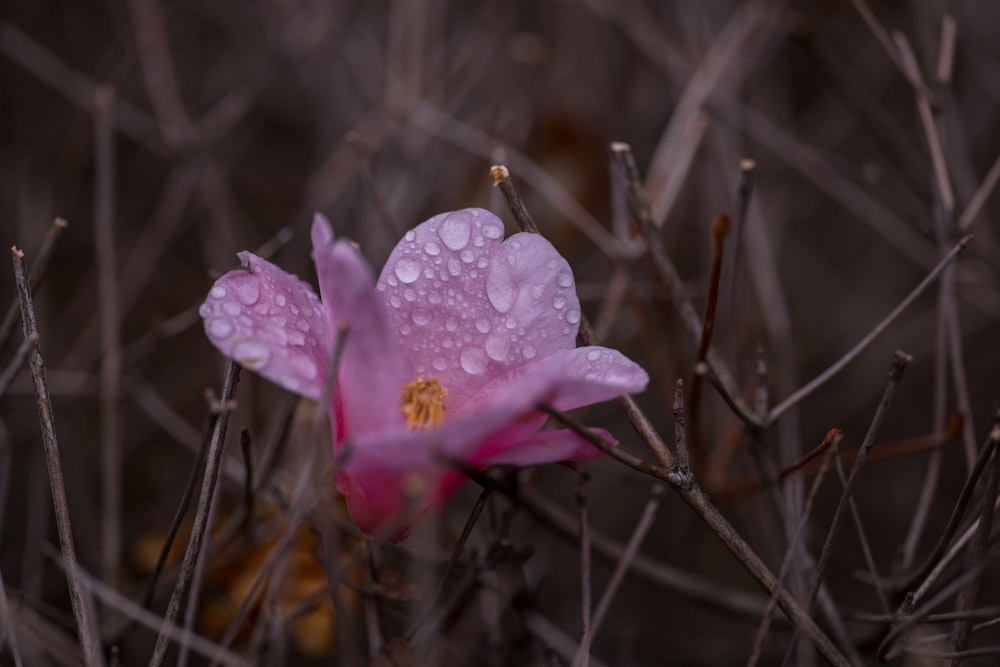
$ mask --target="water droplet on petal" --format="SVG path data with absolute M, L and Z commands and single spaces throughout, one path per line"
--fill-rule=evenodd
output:
M 506 359 L 510 344 L 508 337 L 494 336 L 490 336 L 485 343 L 485 348 L 487 353 L 490 358 L 496 361 L 501 362 Z
M 421 326 L 427 325 L 432 320 L 429 312 L 423 309 L 416 309 L 411 314 L 411 318 L 416 325 Z
M 566 300 L 563 296 L 558 296 L 553 299 L 552 305 L 556 309 L 562 309 L 566 304 Z
M 570 309 L 566 314 L 566 319 L 569 323 L 574 324 L 580 321 L 581 315 L 580 311 L 576 309 Z
M 404 239 L 407 241 L 413 241 L 415 237 L 415 233 L 413 230 L 409 230 L 404 234 Z
M 280 307 L 284 307 L 286 304 L 286 298 L 284 294 L 279 293 L 275 295 L 275 303 Z
M 436 256 L 440 254 L 441 250 L 440 246 L 435 243 L 431 241 L 426 243 L 424 247 L 424 251 L 429 255 Z
M 486 257 L 481 257 L 477 262 L 476 264 L 477 268 L 481 269 L 485 269 L 488 265 L 488 261 Z
M 446 370 L 448 367 L 448 361 L 442 357 L 438 357 L 433 360 L 432 365 L 436 370 L 440 372 Z
M 460 364 L 463 370 L 468 374 L 477 375 L 485 371 L 488 364 L 488 359 L 484 350 L 477 347 L 465 347 L 460 354 Z
M 232 333 L 233 329 L 231 322 L 223 318 L 215 318 L 209 321 L 208 326 L 209 333 L 213 338 L 223 339 L 227 337 Z
M 394 293 L 390 295 L 389 301 L 391 306 L 395 308 L 399 308 L 401 304 L 401 300 L 398 294 Z
M 404 335 L 409 335 L 412 331 L 412 327 L 409 323 L 404 323 L 400 325 L 400 333 Z
M 461 265 L 459 261 L 453 257 L 448 259 L 448 271 L 452 276 L 456 277 L 461 274 Z
M 530 345 L 523 345 L 521 352 L 525 359 L 531 359 L 535 357 L 536 351 L 534 347 Z
M 557 285 L 560 287 L 567 288 L 573 285 L 573 279 L 572 274 L 567 270 L 563 270 L 565 271 L 560 271 L 557 275 Z
M 487 279 L 486 289 L 488 298 L 491 303 L 499 312 L 504 313 L 510 310 L 516 300 L 517 294 L 512 278 L 507 270 L 500 265 L 495 264 Z
M 260 289 L 258 280 L 246 273 L 246 277 L 239 281 L 234 287 L 237 299 L 242 303 L 248 306 L 254 305 L 259 300 L 260 294 Z
M 497 219 L 488 219 L 483 225 L 482 232 L 485 237 L 491 239 L 498 239 L 503 236 L 504 230 L 503 224 Z
M 223 302 L 221 306 L 221 310 L 226 314 L 232 316 L 238 315 L 243 311 L 239 304 L 234 301 L 228 300 Z
M 491 327 L 489 321 L 484 318 L 480 318 L 476 320 L 475 325 L 476 329 L 481 333 L 485 334 L 489 332 Z
M 597 349 L 591 349 L 587 354 L 587 359 L 590 361 L 595 361 L 599 359 L 601 355 L 601 351 Z
M 506 328 L 512 330 L 517 327 L 517 321 L 511 317 L 507 317 L 504 323 Z
M 270 310 L 270 304 L 265 302 L 261 302 L 254 306 L 254 312 L 260 315 L 267 315 Z
M 540 299 L 543 293 L 543 287 L 540 285 L 535 285 L 531 287 L 530 292 L 533 299 Z
M 200 305 L 198 310 L 199 314 L 203 319 L 207 319 L 213 314 L 214 310 L 213 306 L 207 302 Z
M 398 259 L 394 267 L 394 272 L 398 279 L 404 283 L 413 283 L 420 275 L 420 266 L 415 260 L 405 257 Z
M 469 242 L 471 235 L 471 226 L 462 213 L 457 212 L 450 215 L 444 219 L 438 231 L 438 234 L 444 243 L 450 250 L 457 251 L 465 247 Z
M 436 305 L 441 303 L 442 299 L 441 294 L 435 291 L 429 292 L 428 299 L 429 303 Z
M 310 325 L 308 321 L 304 320 L 298 320 L 295 325 L 297 329 L 307 334 L 310 330 Z
M 465 263 L 468 264 L 473 262 L 475 258 L 475 254 L 470 250 L 466 249 L 461 252 L 460 255 L 461 260 Z
M 210 296 L 215 299 L 220 299 L 224 298 L 227 294 L 227 290 L 224 286 L 216 284 L 211 288 L 210 292 Z
M 270 359 L 270 351 L 267 346 L 261 342 L 254 340 L 245 340 L 239 342 L 233 347 L 232 354 L 233 358 L 239 363 L 245 367 L 252 370 L 257 370 L 262 368 L 267 364 Z

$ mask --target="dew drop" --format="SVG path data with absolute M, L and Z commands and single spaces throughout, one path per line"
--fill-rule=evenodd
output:
M 414 240 L 415 236 L 415 232 L 413 230 L 409 230 L 404 234 L 404 239 L 411 242 Z
M 287 335 L 288 341 L 291 345 L 302 346 L 305 342 L 305 337 L 303 333 L 299 331 L 293 330 L 289 331 Z
M 307 334 L 310 330 L 310 325 L 308 321 L 304 320 L 298 320 L 295 325 L 297 329 Z
M 287 301 L 285 295 L 280 293 L 275 295 L 275 301 L 276 305 L 280 307 L 284 307 Z
M 420 275 L 420 266 L 415 260 L 404 257 L 397 260 L 394 268 L 394 272 L 398 279 L 404 283 L 410 284 L 417 280 Z
M 436 243 L 432 241 L 425 243 L 424 250 L 428 255 L 433 256 L 437 256 L 440 254 L 441 250 L 440 246 Z
M 198 312 L 200 316 L 204 319 L 210 318 L 214 311 L 213 306 L 207 302 L 200 304 Z
M 257 279 L 247 274 L 239 283 L 235 285 L 234 289 L 238 300 L 245 305 L 250 306 L 256 304 L 260 297 L 260 290 L 259 283 Z
M 214 318 L 208 322 L 209 333 L 212 337 L 222 339 L 226 338 L 232 333 L 233 329 L 231 322 L 223 318 Z
M 592 349 L 587 354 L 587 359 L 590 361 L 595 361 L 599 359 L 601 355 L 600 350 Z
M 411 318 L 416 325 L 421 326 L 427 325 L 431 320 L 430 314 L 425 309 L 416 309 L 411 314 Z
M 383 281 L 379 281 L 376 286 L 376 289 L 381 292 L 384 292 L 386 289 L 386 285 Z
M 448 367 L 448 361 L 441 357 L 437 357 L 432 361 L 432 365 L 436 370 L 440 372 L 446 370 Z
M 572 274 L 567 270 L 563 270 L 565 271 L 560 271 L 557 275 L 557 285 L 560 287 L 567 288 L 573 285 L 573 279 Z
M 476 320 L 475 325 L 476 329 L 481 333 L 485 334 L 489 332 L 491 327 L 489 321 L 484 318 L 480 318 Z
M 393 286 L 394 287 L 398 285 L 398 281 L 395 275 L 389 275 L 386 281 L 389 286 Z
M 238 342 L 233 348 L 232 353 L 233 358 L 239 363 L 245 367 L 254 370 L 260 369 L 266 365 L 270 359 L 270 352 L 267 346 L 261 342 L 254 340 L 246 340 Z
M 488 364 L 488 359 L 484 350 L 477 347 L 465 347 L 460 354 L 460 365 L 465 372 L 472 375 L 478 375 L 485 371 Z
M 461 263 L 455 258 L 453 257 L 448 259 L 448 271 L 452 276 L 457 277 L 461 274 Z
M 566 300 L 563 296 L 558 296 L 553 299 L 552 305 L 556 309 L 562 309 L 566 304 Z
M 535 357 L 536 351 L 534 347 L 530 345 L 523 345 L 521 352 L 525 359 L 531 359 Z
M 498 265 L 494 265 L 494 268 L 488 276 L 486 285 L 487 297 L 496 310 L 502 313 L 508 312 L 514 304 L 517 294 L 512 278 L 509 273 Z
M 540 299 L 543 293 L 543 287 L 540 285 L 535 285 L 531 287 L 530 292 L 533 299 Z
M 504 229 L 502 223 L 496 219 L 491 219 L 484 223 L 482 232 L 485 237 L 493 240 L 501 238 L 503 235 Z
M 485 244 L 485 240 L 480 236 L 476 236 L 473 240 L 473 245 L 476 247 L 483 247 Z
M 412 289 L 408 288 L 403 291 L 403 298 L 409 302 L 413 302 L 416 298 L 416 292 Z
M 504 323 L 507 329 L 512 330 L 517 327 L 517 321 L 511 317 L 507 317 Z
M 575 309 L 570 309 L 566 314 L 566 319 L 569 323 L 574 324 L 580 321 L 581 314 L 579 310 Z
M 506 256 L 506 260 L 509 265 L 514 266 L 516 265 L 517 259 L 515 255 L 513 254 L 509 254 Z
M 469 242 L 471 235 L 471 227 L 469 221 L 464 218 L 464 214 L 457 212 L 450 215 L 444 219 L 438 231 L 438 234 L 443 242 L 450 250 L 457 251 L 465 247 Z
M 211 288 L 210 292 L 210 296 L 215 299 L 220 299 L 224 298 L 227 294 L 227 290 L 224 286 L 216 284 Z
M 409 323 L 404 323 L 400 325 L 400 333 L 404 335 L 409 335 L 412 331 L 412 327 Z
M 267 302 L 262 302 L 254 306 L 254 312 L 260 315 L 267 315 L 270 310 L 270 306 Z
M 500 362 L 504 361 L 507 357 L 510 344 L 508 337 L 495 336 L 491 336 L 486 340 L 485 347 L 486 351 L 489 357 L 494 360 Z
M 226 314 L 231 316 L 235 316 L 240 314 L 242 310 L 241 306 L 234 301 L 228 300 L 223 302 L 221 306 L 221 310 Z
M 485 257 L 481 257 L 477 262 L 476 264 L 477 268 L 481 269 L 485 269 L 488 265 L 488 261 Z
M 453 318 L 449 317 L 445 323 L 446 331 L 453 332 L 457 330 L 458 325 L 457 321 Z
M 475 254 L 471 250 L 465 249 L 460 254 L 461 261 L 468 264 L 473 262 L 475 258 Z
M 390 295 L 389 301 L 391 306 L 395 308 L 399 308 L 401 304 L 401 300 L 398 294 L 394 293 Z

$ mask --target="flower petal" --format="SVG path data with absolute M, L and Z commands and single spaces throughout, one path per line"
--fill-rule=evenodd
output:
M 528 440 L 506 447 L 470 461 L 478 466 L 505 464 L 527 466 L 564 461 L 602 458 L 606 455 L 592 443 L 570 429 L 541 430 Z M 613 445 L 619 444 L 610 433 L 601 428 L 590 428 L 591 433 Z
M 571 268 L 547 240 L 538 235 L 516 234 L 503 242 L 504 225 L 496 216 L 482 209 L 467 209 L 436 216 L 409 231 L 391 254 L 376 285 L 388 305 L 389 318 L 404 340 L 402 350 L 416 372 L 435 377 L 449 390 L 446 407 L 453 410 L 490 381 L 518 367 L 573 347 L 581 316 Z
M 539 362 L 512 371 L 487 385 L 456 415 L 439 428 L 425 431 L 392 430 L 364 434 L 354 439 L 343 465 L 339 487 L 346 496 L 352 519 L 363 530 L 377 533 L 383 525 L 400 523 L 408 493 L 411 501 L 405 512 L 412 519 L 444 499 L 445 490 L 453 487 L 442 482 L 451 471 L 446 460 L 459 460 L 478 466 L 504 461 L 508 455 L 510 462 L 563 460 L 573 454 L 589 459 L 600 454 L 588 443 L 587 448 L 563 435 L 545 436 L 552 440 L 536 440 L 534 434 L 546 419 L 535 407 L 542 400 L 561 410 L 573 408 L 644 389 L 649 377 L 639 366 L 616 351 L 591 347 L 560 351 Z
M 383 303 L 375 295 L 373 274 L 355 245 L 345 240 L 336 241 L 328 222 L 323 216 L 317 215 L 312 228 L 313 252 L 323 304 L 326 310 L 331 338 L 341 323 L 348 327 L 339 365 L 337 398 L 342 409 L 337 415 L 344 420 L 334 437 L 339 442 L 344 436 L 376 430 L 392 429 L 401 426 L 403 421 L 401 406 L 403 381 L 408 374 L 398 346 L 397 336 L 387 317 Z
M 224 354 L 288 390 L 314 399 L 320 396 L 330 352 L 326 317 L 319 300 L 309 285 L 271 263 L 251 253 L 245 251 L 238 254 L 246 268 L 229 272 L 215 282 L 206 300 L 199 308 L 209 340 Z

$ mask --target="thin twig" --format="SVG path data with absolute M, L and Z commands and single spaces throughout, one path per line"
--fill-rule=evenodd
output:
M 987 563 L 985 559 L 993 524 L 995 502 L 1000 492 L 1000 458 L 997 454 L 997 444 L 1000 440 L 1000 425 L 994 427 L 991 436 L 994 453 L 994 460 L 986 480 L 982 503 L 982 508 L 971 561 L 973 567 Z M 967 618 L 956 622 L 952 638 L 952 648 L 957 653 L 965 651 L 969 643 L 972 625 L 972 620 Z M 981 577 L 975 577 L 961 592 L 956 601 L 956 611 L 966 611 L 974 607 L 981 583 Z M 960 659 L 956 657 L 952 663 L 953 667 L 957 667 Z
M 902 375 L 913 357 L 897 350 L 894 355 L 888 381 L 877 409 L 846 481 L 823 546 L 813 574 L 813 579 L 806 602 L 806 608 L 811 609 L 819 590 L 838 532 L 843 513 L 847 506 L 855 484 L 869 452 L 875 442 L 875 438 L 887 413 Z
M 866 347 L 880 336 L 937 278 L 948 264 L 958 256 L 971 240 L 972 236 L 966 236 L 953 246 L 928 275 L 880 322 L 859 342 L 839 359 L 809 382 L 788 396 L 769 412 L 766 425 L 773 424 L 778 418 L 792 407 L 835 376 L 861 353 Z
M 696 342 L 701 339 L 702 320 L 687 297 L 686 291 L 676 267 L 668 258 L 657 230 L 653 222 L 649 203 L 641 184 L 634 156 L 629 145 L 621 142 L 615 142 L 610 145 L 611 159 L 621 163 L 621 171 L 627 178 L 626 189 L 630 215 L 643 235 L 656 273 L 672 304 L 679 314 L 683 326 L 691 341 Z M 748 414 L 733 374 L 713 347 L 706 352 L 706 362 L 730 400 L 741 408 L 740 412 Z
M 517 223 L 523 232 L 539 234 L 539 229 L 524 205 L 523 201 L 514 187 L 508 168 L 503 165 L 495 165 L 490 168 L 490 174 L 496 187 L 500 189 Z
M 66 561 L 66 573 L 71 604 L 76 622 L 84 664 L 90 667 L 102 664 L 96 632 L 91 623 L 91 610 L 83 594 L 77 571 L 78 566 L 54 420 L 44 364 L 38 341 L 37 325 L 23 252 L 12 246 L 11 251 L 21 310 L 22 327 L 25 339 L 36 338 L 29 355 L 29 360 L 40 422 L 43 447 L 47 466 L 61 550 Z
M 208 526 L 209 513 L 219 476 L 221 461 L 231 413 L 235 405 L 234 398 L 239 381 L 240 367 L 235 361 L 230 360 L 227 365 L 224 387 L 222 392 L 220 412 L 209 448 L 202 488 L 189 542 L 178 576 L 178 580 L 172 593 L 150 663 L 150 667 L 159 667 L 163 662 L 168 646 L 168 627 L 174 625 L 187 592 Z
M 56 246 L 56 242 L 68 226 L 66 220 L 56 217 L 47 232 L 35 256 L 31 269 L 29 282 L 32 293 L 36 292 L 44 277 L 50 259 Z M 10 306 L 4 316 L 3 320 L 0 324 L 0 348 L 5 345 L 20 316 L 19 304 L 15 301 Z
M 244 516 L 242 528 L 245 535 L 249 538 L 252 525 L 255 495 L 254 490 L 255 486 L 252 442 L 249 429 L 243 427 L 240 432 L 240 443 L 241 457 L 244 464 Z

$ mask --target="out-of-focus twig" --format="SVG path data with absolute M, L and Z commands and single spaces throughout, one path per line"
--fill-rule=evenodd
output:
M 783 400 L 768 413 L 767 423 L 772 424 L 789 409 L 831 379 L 859 355 L 867 346 L 881 335 L 896 319 L 904 311 L 934 282 L 948 264 L 958 256 L 971 240 L 972 236 L 967 236 L 960 240 L 923 280 L 879 323 L 859 342 L 829 367 Z

